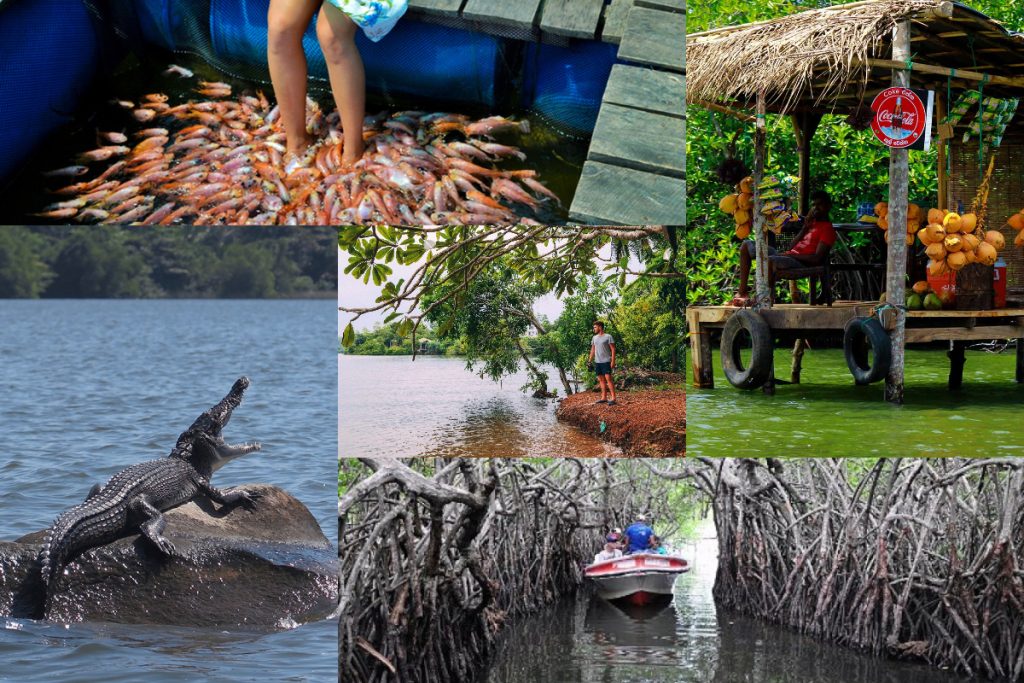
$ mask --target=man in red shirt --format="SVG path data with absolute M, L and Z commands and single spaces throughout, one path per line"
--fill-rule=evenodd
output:
M 836 239 L 836 233 L 829 218 L 829 213 L 832 205 L 830 196 L 826 192 L 818 190 L 811 195 L 811 210 L 803 220 L 801 229 L 792 242 L 788 250 L 779 255 L 773 246 L 768 245 L 769 263 L 769 280 L 773 285 L 775 271 L 822 265 L 828 257 L 829 252 Z M 755 241 L 747 238 L 741 246 L 738 294 L 730 301 L 729 306 L 744 306 L 749 300 L 749 277 L 752 263 L 755 257 Z

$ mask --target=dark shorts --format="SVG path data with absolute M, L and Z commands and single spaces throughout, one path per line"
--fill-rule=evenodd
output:
M 596 375 L 600 376 L 603 375 L 612 375 L 611 362 L 595 362 L 594 366 Z
M 777 270 L 785 270 L 797 268 L 803 268 L 807 265 L 796 259 L 785 254 L 779 254 L 774 247 L 768 245 L 767 248 L 769 259 Z M 742 247 L 752 259 L 756 258 L 755 249 L 755 241 L 748 239 L 743 242 Z

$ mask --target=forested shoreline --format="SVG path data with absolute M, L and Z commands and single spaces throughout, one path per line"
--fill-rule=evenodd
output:
M 0 229 L 0 298 L 307 298 L 334 297 L 337 286 L 335 247 L 336 233 L 333 229 L 294 228 L 116 227 L 33 227 L 13 226 Z

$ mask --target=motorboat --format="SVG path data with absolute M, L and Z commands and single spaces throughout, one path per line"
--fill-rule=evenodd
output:
M 636 605 L 645 605 L 671 599 L 674 582 L 679 575 L 689 570 L 688 562 L 679 556 L 651 553 L 635 553 L 591 564 L 584 569 L 585 576 L 594 581 L 599 596 L 610 601 L 621 601 Z

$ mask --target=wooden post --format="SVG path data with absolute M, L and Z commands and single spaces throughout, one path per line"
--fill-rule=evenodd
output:
M 794 135 L 797 146 L 799 166 L 799 197 L 798 210 L 801 215 L 806 215 L 810 208 L 810 167 L 811 147 L 814 136 L 822 118 L 821 114 L 810 112 L 804 112 L 796 114 L 791 114 L 791 119 L 794 129 Z
M 940 135 L 936 135 L 937 151 L 937 170 L 938 200 L 937 207 L 941 209 L 951 209 L 948 205 L 948 180 L 946 168 L 947 160 L 947 140 Z M 935 100 L 936 102 L 936 117 L 938 121 L 942 121 L 946 115 L 946 104 L 943 93 L 936 92 Z
M 802 360 L 805 349 L 809 347 L 806 339 L 799 338 L 795 341 L 792 353 L 791 378 L 791 384 L 799 384 L 801 379 L 802 365 Z
M 904 149 L 891 149 L 890 154 L 889 185 L 889 225 L 897 227 L 897 234 L 888 243 L 886 283 L 886 302 L 895 308 L 895 324 L 890 333 L 892 352 L 891 366 L 886 379 L 885 400 L 891 403 L 902 404 L 904 391 L 905 331 L 906 316 L 905 303 L 905 291 L 907 248 L 903 235 L 907 219 L 908 193 L 908 151 Z M 903 19 L 896 24 L 893 35 L 892 59 L 896 62 L 905 63 L 911 59 L 911 30 L 909 20 Z M 893 86 L 910 87 L 909 69 L 893 70 Z
M 691 359 L 693 379 L 693 386 L 700 388 L 714 388 L 714 383 L 712 359 L 713 356 L 709 329 L 701 326 L 697 310 L 687 310 L 687 318 L 690 341 Z
M 768 274 L 768 257 L 766 237 L 764 233 L 766 221 L 762 212 L 763 204 L 759 187 L 763 181 L 766 151 L 766 106 L 763 92 L 757 95 L 757 113 L 755 123 L 754 148 L 755 158 L 753 197 L 753 230 L 755 242 L 755 255 L 756 259 L 755 282 L 756 303 L 754 310 L 771 307 L 771 295 Z
M 1016 383 L 1024 383 L 1024 338 L 1018 338 L 1016 341 Z
M 757 300 L 754 311 L 772 307 L 773 287 L 769 279 L 769 266 L 768 247 L 765 232 L 766 219 L 762 211 L 763 207 L 760 190 L 764 175 L 766 152 L 766 105 L 763 91 L 757 95 L 757 111 L 755 125 L 755 154 L 753 218 L 753 231 L 755 235 L 756 270 L 755 275 Z M 775 395 L 774 366 L 773 365 L 767 381 L 761 388 L 765 395 Z
M 948 388 L 951 390 L 956 390 L 961 388 L 963 380 L 963 372 L 965 364 L 965 359 L 966 341 L 960 340 L 950 340 L 950 348 L 947 354 L 950 360 L 950 368 L 948 382 Z

